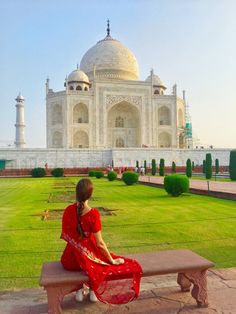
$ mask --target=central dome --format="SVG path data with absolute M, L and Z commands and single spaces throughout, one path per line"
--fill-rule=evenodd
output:
M 114 39 L 108 34 L 103 40 L 98 41 L 96 45 L 95 45 L 86 52 L 81 61 L 80 65 L 80 69 L 88 75 L 89 79 L 93 79 L 94 75 L 94 65 L 95 67 L 95 76 L 101 78 L 113 79 L 126 80 L 138 80 L 139 73 L 138 68 L 138 64 L 136 59 L 132 52 L 127 48 L 120 42 L 118 40 Z

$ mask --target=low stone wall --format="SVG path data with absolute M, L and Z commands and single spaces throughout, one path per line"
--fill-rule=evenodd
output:
M 163 149 L 141 148 L 100 149 L 18 149 L 10 149 L 2 148 L 0 151 L 0 160 L 5 160 L 5 169 L 31 169 L 37 167 L 45 167 L 46 163 L 49 168 L 54 168 L 58 167 L 65 168 L 82 168 L 105 167 L 113 163 L 115 167 L 135 167 L 137 159 L 141 167 L 146 159 L 147 167 L 151 167 L 151 159 L 156 159 L 158 165 L 161 158 L 164 158 L 166 167 L 171 167 L 173 160 L 176 164 L 176 166 L 185 166 L 187 158 L 190 158 L 196 166 L 202 165 L 207 153 L 211 153 L 213 162 L 213 165 L 216 158 L 218 158 L 221 166 L 229 166 L 229 161 L 230 149 L 203 149 L 199 150 Z

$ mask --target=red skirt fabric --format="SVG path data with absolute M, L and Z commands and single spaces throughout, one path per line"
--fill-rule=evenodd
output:
M 89 283 L 90 287 L 95 293 L 98 299 L 104 303 L 115 304 L 120 304 L 127 303 L 138 297 L 141 277 L 142 273 L 142 269 L 137 261 L 123 257 L 126 263 L 119 265 L 113 265 L 109 263 L 102 254 L 100 250 L 96 245 L 93 233 L 98 232 L 101 228 L 100 217 L 99 213 L 96 209 L 92 209 L 86 214 L 81 217 L 81 224 L 86 236 L 81 239 L 80 238 L 77 231 L 77 222 L 76 203 L 67 207 L 63 216 L 61 238 L 67 242 L 67 245 L 61 257 L 61 262 L 65 269 L 70 270 L 81 270 L 85 271 L 89 278 Z M 113 258 L 121 257 L 111 253 Z

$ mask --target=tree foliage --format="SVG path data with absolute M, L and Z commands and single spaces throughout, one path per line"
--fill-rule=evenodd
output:
M 165 176 L 164 181 L 164 187 L 167 193 L 175 197 L 177 197 L 183 193 L 187 192 L 189 188 L 189 178 L 185 176 L 176 174 L 172 174 L 172 175 Z
M 161 158 L 160 161 L 159 170 L 159 174 L 160 176 L 164 176 L 165 172 L 165 162 L 163 158 Z
M 154 177 L 156 174 L 156 169 L 157 171 L 156 166 L 156 160 L 154 159 L 152 159 L 152 168 L 151 172 Z
M 212 177 L 212 160 L 211 153 L 207 153 L 206 156 L 206 171 L 205 173 L 206 179 L 211 179 Z
M 236 148 L 235 150 L 231 150 L 230 152 L 230 156 L 229 169 L 230 179 L 235 181 L 236 179 Z
M 172 165 L 172 173 L 176 173 L 176 164 L 173 160 Z
M 123 172 L 122 177 L 122 181 L 127 185 L 132 185 L 138 182 L 138 177 L 139 177 L 138 173 L 130 171 L 125 171 L 127 172 Z
M 193 177 L 192 176 L 192 166 L 191 159 L 187 159 L 186 166 L 186 176 L 189 178 Z

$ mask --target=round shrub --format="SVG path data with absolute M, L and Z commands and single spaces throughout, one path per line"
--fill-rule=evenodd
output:
M 167 193 L 172 195 L 172 196 L 176 197 L 182 194 L 183 193 L 188 191 L 189 187 L 189 181 L 188 177 L 182 175 L 174 174 L 172 175 L 165 176 L 164 181 L 164 187 Z
M 100 178 L 104 177 L 104 172 L 102 171 L 95 171 L 95 177 L 99 179 Z
M 138 177 L 139 177 L 138 173 L 130 171 L 125 171 L 127 172 L 123 172 L 122 177 L 122 179 L 126 185 L 132 185 L 138 182 Z
M 117 173 L 114 171 L 109 171 L 107 177 L 109 181 L 112 181 L 116 179 L 117 177 Z
M 95 177 L 95 175 L 96 171 L 94 170 L 90 170 L 88 173 L 89 177 Z
M 64 174 L 64 169 L 62 168 L 56 168 L 51 171 L 52 176 L 57 177 L 62 177 Z
M 32 177 L 44 177 L 46 174 L 46 170 L 43 168 L 37 167 L 39 168 L 36 168 L 32 169 L 31 173 Z

